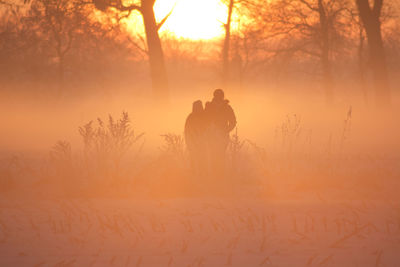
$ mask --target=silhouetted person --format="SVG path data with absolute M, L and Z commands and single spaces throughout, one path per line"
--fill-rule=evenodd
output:
M 184 132 L 185 136 L 185 140 L 188 151 L 190 155 L 191 164 L 192 168 L 196 175 L 198 175 L 205 172 L 207 168 L 207 145 L 205 137 L 206 133 L 207 123 L 203 106 L 202 102 L 199 100 L 193 103 L 192 111 L 189 115 L 186 120 Z
M 211 171 L 217 174 L 222 174 L 224 169 L 226 149 L 229 143 L 229 133 L 236 127 L 236 118 L 233 109 L 229 104 L 229 100 L 224 98 L 224 93 L 222 89 L 216 89 L 214 92 L 214 96 L 211 102 L 207 102 L 206 105 L 205 112 L 207 120 L 207 143 L 209 151 L 209 160 Z

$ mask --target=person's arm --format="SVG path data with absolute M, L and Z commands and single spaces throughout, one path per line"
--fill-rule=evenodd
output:
M 235 114 L 231 106 L 228 106 L 228 132 L 230 132 L 235 128 L 237 123 Z

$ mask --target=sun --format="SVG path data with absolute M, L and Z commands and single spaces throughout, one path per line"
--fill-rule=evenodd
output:
M 227 6 L 223 4 L 220 0 L 157 0 L 154 7 L 156 20 L 161 21 L 171 10 L 173 11 L 160 30 L 160 34 L 165 34 L 170 35 L 176 38 L 182 38 L 196 40 L 207 40 L 220 37 L 224 35 L 224 24 L 227 18 Z M 131 17 L 126 21 L 128 29 L 133 32 L 143 32 L 143 23 L 140 15 L 136 13 L 132 13 Z
M 226 22 L 227 12 L 227 7 L 219 0 L 158 0 L 156 3 L 154 8 L 157 19 L 159 21 L 173 9 L 172 13 L 161 29 L 161 33 L 170 33 L 179 38 L 198 39 L 210 39 L 222 36 L 224 33 L 223 23 Z

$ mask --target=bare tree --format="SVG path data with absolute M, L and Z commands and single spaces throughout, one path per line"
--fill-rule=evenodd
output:
M 356 48 L 355 54 L 356 53 L 358 71 L 357 69 L 356 74 L 356 78 L 363 96 L 364 101 L 368 106 L 369 99 L 368 101 L 367 80 L 366 82 L 367 74 L 365 50 L 365 31 L 359 16 L 358 13 L 357 8 L 352 8 L 349 12 L 350 17 L 353 30 L 353 43 Z
M 358 76 L 360 85 L 365 103 L 368 104 L 368 95 L 366 85 L 366 68 L 364 52 L 365 48 L 365 33 L 360 21 L 357 21 L 358 31 L 358 47 L 357 51 L 358 59 Z
M 249 66 L 251 61 L 260 61 L 263 56 L 258 53 L 257 45 L 258 45 L 260 37 L 258 33 L 259 29 L 253 25 L 257 23 L 252 17 L 251 9 L 255 7 L 258 2 L 257 0 L 225 0 L 221 1 L 227 6 L 227 19 L 225 24 L 224 22 L 225 35 L 222 50 L 222 84 L 225 86 L 229 86 L 240 90 L 242 86 L 244 75 Z M 235 31 L 232 31 L 232 24 L 235 21 Z
M 83 23 L 87 20 L 87 14 L 81 1 L 75 0 L 33 0 L 26 20 L 29 20 L 30 25 L 37 31 L 37 35 L 42 37 L 40 39 L 51 49 L 54 56 L 52 61 L 57 64 L 57 72 L 58 88 L 57 93 L 60 97 L 64 92 L 65 71 L 66 65 L 65 61 L 67 55 L 71 50 L 73 42 L 82 27 Z
M 141 0 L 139 4 L 131 4 L 125 5 L 124 0 L 93 0 L 96 7 L 103 11 L 110 7 L 125 13 L 129 16 L 132 11 L 137 11 L 142 15 L 145 31 L 147 44 L 151 78 L 153 90 L 156 98 L 160 101 L 164 102 L 168 101 L 169 95 L 168 77 L 167 76 L 165 61 L 161 43 L 158 31 L 171 13 L 171 12 L 159 23 L 156 22 L 154 11 L 154 5 L 156 0 Z
M 229 57 L 231 37 L 231 29 L 232 15 L 235 2 L 234 0 L 229 0 L 228 5 L 228 11 L 226 24 L 224 25 L 225 31 L 225 35 L 222 53 L 223 68 L 222 69 L 223 85 L 225 86 L 227 82 L 229 75 L 229 67 L 230 57 Z
M 24 9 L 23 2 L 9 0 L 11 1 L 0 1 L 0 74 L 0 79 L 13 77 L 17 76 L 10 70 L 15 70 L 14 67 L 18 64 L 13 64 L 17 61 L 11 59 L 20 58 L 21 51 L 25 51 L 25 47 L 20 40 L 16 41 L 16 36 L 22 35 L 25 31 L 20 24 L 21 17 L 23 12 L 20 11 Z M 25 39 L 29 39 L 29 37 L 25 35 Z M 0 87 L 5 83 L 1 82 Z
M 260 27 L 258 33 L 264 40 L 264 48 L 266 52 L 273 52 L 277 54 L 281 54 L 288 53 L 293 55 L 295 53 L 312 58 L 317 58 L 319 62 L 322 76 L 322 85 L 324 89 L 326 102 L 331 103 L 334 101 L 333 59 L 339 54 L 340 48 L 346 34 L 349 21 L 348 14 L 348 0 L 277 0 L 266 3 L 262 1 L 255 5 L 252 12 L 254 17 L 258 19 Z
M 128 35 L 125 31 L 116 21 L 117 13 L 112 16 L 103 16 L 99 19 L 93 11 L 92 3 L 87 4 L 84 0 L 33 0 L 29 6 L 15 6 L 3 8 L 7 10 L 0 17 L 0 85 L 14 84 L 24 90 L 32 91 L 37 90 L 44 92 L 48 90 L 56 96 L 71 94 L 84 94 L 94 87 L 98 90 L 108 90 L 108 83 L 113 85 L 125 78 L 130 81 L 134 81 L 136 76 L 142 75 L 142 63 L 138 63 L 140 59 L 138 51 L 128 40 Z M 135 75 L 129 72 L 130 68 L 135 68 Z M 117 88 L 111 87 L 114 91 L 122 86 Z
M 383 0 L 374 0 L 372 7 L 368 0 L 355 0 L 359 11 L 359 15 L 364 26 L 368 42 L 370 63 L 371 65 L 374 77 L 374 85 L 377 104 L 382 106 L 390 104 L 390 89 L 388 81 L 388 77 L 386 60 L 381 29 L 381 17 L 383 5 Z

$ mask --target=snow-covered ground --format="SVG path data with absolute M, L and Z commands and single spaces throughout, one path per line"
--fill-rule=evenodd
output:
M 194 198 L 123 199 L 108 198 L 84 200 L 74 199 L 49 199 L 34 200 L 6 197 L 0 197 L 0 266 L 217 266 L 361 266 L 400 266 L 400 203 L 393 200 L 350 199 L 333 201 L 320 198 L 276 200 L 257 198 L 200 197 Z

